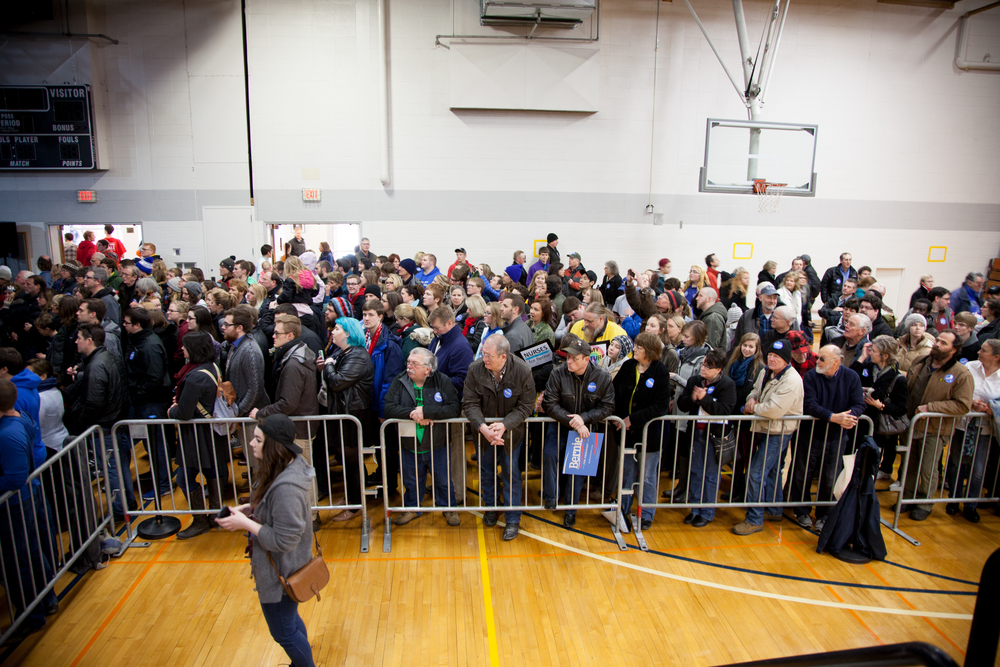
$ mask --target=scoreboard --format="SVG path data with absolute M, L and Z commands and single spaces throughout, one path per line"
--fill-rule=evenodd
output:
M 93 170 L 95 163 L 90 85 L 40 85 L 36 86 L 0 86 L 0 170 L 13 171 L 54 170 Z

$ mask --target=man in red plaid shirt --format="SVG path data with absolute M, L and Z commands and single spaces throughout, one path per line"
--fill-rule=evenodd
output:
M 792 347 L 792 365 L 800 376 L 804 377 L 807 371 L 816 367 L 818 357 L 806 337 L 801 331 L 795 330 L 791 330 L 785 335 Z

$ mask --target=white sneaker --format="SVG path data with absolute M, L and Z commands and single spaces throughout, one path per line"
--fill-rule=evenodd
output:
M 888 488 L 889 491 L 898 492 L 898 491 L 902 490 L 902 488 L 900 483 L 897 479 L 897 481 L 893 482 Z
M 887 473 L 880 470 L 877 475 L 876 480 L 889 480 L 893 479 L 891 473 Z

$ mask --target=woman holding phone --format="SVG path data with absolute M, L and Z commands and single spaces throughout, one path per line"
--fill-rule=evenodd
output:
M 259 421 L 250 444 L 260 464 L 249 503 L 233 508 L 224 508 L 217 521 L 220 527 L 230 531 L 248 530 L 251 568 L 262 611 L 272 636 L 296 667 L 313 667 L 314 663 L 305 625 L 298 613 L 298 604 L 285 593 L 275 569 L 286 579 L 312 560 L 313 535 L 310 503 L 314 470 L 301 455 L 301 448 L 294 444 L 295 425 L 285 414 L 273 414 Z

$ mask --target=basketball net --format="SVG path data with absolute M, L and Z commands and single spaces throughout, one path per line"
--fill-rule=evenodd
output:
M 779 207 L 782 194 L 787 183 L 770 183 L 763 179 L 754 179 L 753 191 L 758 197 L 758 212 L 771 214 L 779 212 Z

